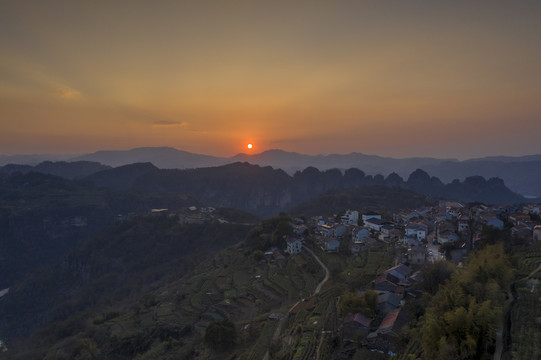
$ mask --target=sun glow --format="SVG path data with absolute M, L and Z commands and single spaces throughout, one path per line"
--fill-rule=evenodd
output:
M 250 142 L 249 144 L 246 145 L 248 146 L 246 146 L 248 150 L 250 150 L 254 147 L 253 146 Z

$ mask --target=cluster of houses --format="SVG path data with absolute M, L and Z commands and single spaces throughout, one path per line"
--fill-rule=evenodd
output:
M 429 245 L 455 244 L 465 254 L 468 248 L 472 248 L 479 239 L 483 226 L 491 226 L 501 230 L 506 226 L 511 226 L 512 235 L 535 241 L 541 240 L 541 225 L 532 218 L 539 220 L 539 205 L 531 204 L 520 207 L 504 206 L 488 206 L 481 204 L 466 206 L 454 201 L 442 201 L 436 206 L 400 211 L 387 218 L 376 212 L 371 211 L 361 214 L 355 210 L 347 210 L 342 216 L 326 218 L 319 216 L 313 217 L 307 225 L 300 218 L 293 221 L 294 235 L 288 238 L 286 252 L 296 254 L 301 252 L 305 234 L 308 230 L 322 249 L 328 252 L 338 252 L 341 247 L 355 254 L 364 249 L 375 248 L 391 244 L 407 249 L 402 260 L 416 265 L 436 260 L 442 255 L 431 249 Z
M 374 291 L 377 295 L 377 311 L 375 316 L 368 317 L 360 313 L 345 315 L 340 330 L 344 342 L 360 342 L 375 350 L 393 353 L 401 330 L 410 321 L 408 313 L 403 308 L 408 298 L 415 298 L 420 295 L 417 285 L 422 279 L 422 271 L 412 271 L 426 262 L 440 259 L 442 255 L 434 248 L 451 243 L 462 256 L 479 241 L 482 229 L 487 225 L 501 230 L 510 229 L 513 236 L 520 237 L 529 241 L 541 241 L 541 222 L 538 205 L 525 205 L 520 207 L 502 206 L 488 206 L 481 204 L 465 205 L 452 201 L 441 201 L 436 206 L 400 211 L 389 216 L 384 216 L 380 213 L 372 211 L 361 213 L 355 210 L 347 210 L 340 216 L 329 217 L 317 216 L 306 221 L 296 218 L 290 223 L 294 233 L 286 239 L 286 253 L 297 254 L 301 252 L 307 234 L 323 251 L 354 255 L 363 250 L 386 246 L 393 246 L 399 250 L 398 265 L 386 270 L 374 279 L 370 288 L 359 291 Z M 315 297 L 309 301 L 301 302 L 291 313 L 315 306 Z M 279 256 L 279 249 L 275 248 L 268 252 L 267 256 Z M 461 258 L 452 255 L 453 260 L 458 262 Z
M 385 271 L 374 279 L 371 291 L 376 291 L 378 298 L 377 316 L 369 318 L 360 313 L 347 315 L 343 320 L 341 331 L 344 342 L 364 342 L 374 349 L 392 350 L 393 342 L 386 339 L 398 336 L 400 329 L 409 322 L 407 312 L 402 310 L 407 298 L 418 296 L 413 286 L 419 282 L 422 275 L 419 271 L 413 273 L 411 267 L 440 259 L 442 254 L 434 250 L 434 246 L 453 243 L 460 256 L 451 256 L 457 263 L 468 250 L 474 247 L 484 226 L 491 226 L 498 229 L 510 228 L 513 236 L 533 241 L 541 241 L 541 222 L 539 216 L 540 206 L 532 204 L 519 207 L 505 206 L 489 206 L 478 204 L 468 206 L 452 201 L 441 201 L 437 206 L 400 211 L 387 218 L 376 212 L 369 211 L 362 214 L 354 210 L 347 210 L 343 215 L 326 218 L 320 216 L 312 217 L 308 223 L 296 218 L 291 224 L 293 228 L 293 235 L 287 239 L 287 253 L 296 254 L 301 252 L 305 236 L 308 232 L 322 250 L 329 252 L 348 251 L 354 255 L 363 250 L 391 245 L 401 249 L 399 258 L 400 264 Z
M 343 320 L 341 330 L 343 342 L 364 342 L 370 345 L 371 348 L 389 350 L 389 343 L 380 344 L 387 337 L 395 337 L 399 336 L 400 331 L 403 326 L 409 323 L 410 320 L 406 312 L 402 310 L 407 297 L 416 297 L 417 293 L 411 288 L 421 280 L 421 271 L 413 272 L 411 268 L 404 264 L 399 264 L 385 271 L 377 277 L 372 283 L 373 287 L 369 290 L 377 293 L 377 312 L 376 316 L 370 318 L 360 313 L 352 314 L 348 314 Z

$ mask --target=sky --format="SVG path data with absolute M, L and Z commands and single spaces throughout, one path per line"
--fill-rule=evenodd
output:
M 397 157 L 425 156 L 463 159 L 491 155 L 515 156 L 541 153 L 541 2 L 537 0 L 489 1 L 378 0 L 370 1 L 258 1 L 254 0 L 188 1 L 110 1 L 0 0 L 0 154 L 64 153 L 75 154 L 149 146 L 170 146 L 185 151 L 226 157 L 242 152 L 280 149 L 308 154 L 361 153 Z M 245 149 L 248 143 L 255 144 L 252 150 Z

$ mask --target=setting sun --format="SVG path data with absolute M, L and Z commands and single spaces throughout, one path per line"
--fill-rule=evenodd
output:
M 248 145 L 247 143 L 247 147 L 250 151 L 253 147 L 253 146 L 250 142 Z

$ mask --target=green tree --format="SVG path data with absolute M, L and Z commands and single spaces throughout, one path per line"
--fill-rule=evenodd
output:
M 423 272 L 424 278 L 423 287 L 424 285 L 424 290 L 428 292 L 432 295 L 436 293 L 440 285 L 444 284 L 451 276 L 454 272 L 455 268 L 454 264 L 448 261 L 437 261 L 437 262 L 426 264 Z
M 207 328 L 205 332 L 204 342 L 211 347 L 214 351 L 221 352 L 225 351 L 229 349 L 234 346 L 236 338 L 236 331 L 234 323 L 228 319 L 223 319 L 225 320 L 212 322 Z
M 293 234 L 293 229 L 291 225 L 290 224 L 289 219 L 281 219 L 276 226 L 276 236 L 278 239 L 282 239 L 287 236 L 289 236 Z
M 371 290 L 367 290 L 361 295 L 353 292 L 347 291 L 342 295 L 340 303 L 340 312 L 343 317 L 349 314 L 353 314 L 360 313 L 368 317 L 372 317 L 376 314 L 378 302 L 378 294 Z
M 505 254 L 503 244 L 488 246 L 472 255 L 465 268 L 455 271 L 447 282 L 440 284 L 436 293 L 432 298 L 425 315 L 421 318 L 418 338 L 422 346 L 422 358 L 431 359 L 487 359 L 491 358 L 505 297 L 504 293 L 508 288 L 513 275 L 513 271 Z M 431 272 L 432 281 L 443 273 L 445 277 L 449 269 L 443 267 L 439 269 L 434 267 Z
M 489 245 L 493 245 L 499 242 L 504 242 L 506 235 L 506 230 L 501 230 L 493 226 L 484 225 L 480 234 L 480 242 L 482 246 Z
M 361 309 L 361 313 L 366 316 L 368 317 L 372 317 L 376 314 L 378 305 L 378 293 L 374 291 L 370 290 L 366 290 L 361 296 L 362 304 L 363 304 L 363 308 Z
M 361 308 L 362 308 L 363 304 L 361 297 L 359 294 L 348 291 L 346 291 L 342 296 L 340 300 L 340 310 L 341 316 L 345 316 L 349 314 L 354 314 L 360 312 Z

